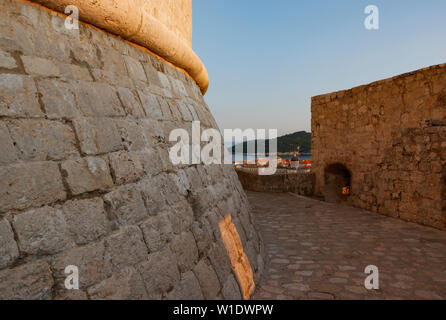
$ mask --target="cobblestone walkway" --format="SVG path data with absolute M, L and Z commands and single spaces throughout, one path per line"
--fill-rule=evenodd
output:
M 446 299 L 446 232 L 391 218 L 359 209 L 327 203 L 291 194 L 275 194 L 247 192 L 262 234 L 269 261 L 266 266 L 265 275 L 254 294 L 253 299 Z M 367 276 L 363 271 L 367 265 L 376 265 L 379 269 L 380 290 L 365 290 L 364 281 Z

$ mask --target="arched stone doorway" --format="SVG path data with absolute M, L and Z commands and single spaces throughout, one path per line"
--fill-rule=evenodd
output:
M 323 193 L 325 201 L 338 203 L 347 201 L 350 195 L 351 189 L 351 173 L 343 164 L 339 163 L 329 164 L 325 169 L 324 176 L 324 188 Z

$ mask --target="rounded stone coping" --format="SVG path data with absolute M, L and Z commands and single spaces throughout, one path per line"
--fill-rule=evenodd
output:
M 144 0 L 129 0 L 125 1 L 107 0 L 96 1 L 84 0 L 29 0 L 64 14 L 66 6 L 75 5 L 79 10 L 81 20 L 146 48 L 163 58 L 174 65 L 186 71 L 195 81 L 204 95 L 208 89 L 209 83 L 208 73 L 204 65 L 200 59 L 195 53 L 186 40 L 178 36 L 145 10 Z

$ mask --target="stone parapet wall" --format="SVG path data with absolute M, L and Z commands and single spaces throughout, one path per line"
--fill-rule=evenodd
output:
M 79 34 L 53 27 L 64 23 L 62 18 L 38 7 L 21 2 L 2 0 L 0 6 L 0 282 L 0 299 L 240 299 L 245 294 L 240 275 L 234 272 L 222 236 L 221 224 L 231 227 L 231 236 L 243 245 L 238 250 L 250 261 L 242 267 L 251 268 L 255 280 L 259 280 L 263 267 L 263 246 L 255 227 L 247 198 L 231 165 L 191 165 L 173 166 L 169 159 L 169 134 L 173 128 L 183 128 L 190 132 L 193 119 L 201 121 L 201 129 L 218 127 L 195 82 L 182 72 L 144 50 L 93 28 L 81 24 Z M 70 265 L 79 266 L 80 290 L 65 290 L 65 268 Z
M 237 174 L 242 185 L 245 190 L 260 192 L 278 192 L 276 193 L 290 192 L 306 196 L 312 196 L 314 193 L 315 175 L 311 173 L 284 174 L 266 175 L 259 175 L 255 173 L 251 173 L 240 170 L 236 170 Z
M 326 169 L 333 164 L 341 164 L 351 173 L 351 194 L 346 201 L 355 206 L 392 216 L 446 230 L 445 176 L 446 152 L 445 126 L 446 122 L 446 65 L 442 64 L 352 89 L 315 97 L 312 100 L 312 142 L 313 170 L 316 174 L 316 194 L 322 195 L 326 186 Z

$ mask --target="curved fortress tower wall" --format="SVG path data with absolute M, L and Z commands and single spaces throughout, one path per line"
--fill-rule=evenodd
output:
M 312 141 L 313 169 L 316 174 L 316 193 L 332 200 L 345 200 L 352 205 L 406 220 L 446 230 L 446 65 L 443 64 L 416 71 L 385 80 L 343 91 L 312 98 Z M 341 188 L 348 185 L 352 188 L 350 196 L 343 196 Z
M 173 128 L 183 128 L 190 132 L 192 120 L 200 120 L 202 129 L 218 128 L 202 96 L 208 84 L 199 72 L 192 75 L 185 69 L 196 71 L 199 60 L 183 60 L 191 52 L 184 49 L 185 42 L 191 51 L 191 1 L 145 1 L 149 6 L 148 14 L 161 24 L 181 41 L 178 46 L 186 56 L 175 56 L 168 44 L 152 48 L 158 55 L 119 37 L 82 23 L 77 31 L 63 28 L 65 16 L 27 2 L 2 0 L 0 8 L 0 299 L 248 299 L 263 268 L 263 248 L 250 211 L 248 202 L 232 166 L 216 165 L 191 165 L 173 166 L 169 158 L 169 134 Z M 79 267 L 80 290 L 66 290 L 64 269 L 69 265 Z M 188 67 L 175 66 L 167 61 L 183 61 Z M 121 6 L 125 1 L 101 1 Z M 140 36 L 140 44 L 154 40 Z M 115 31 L 98 25 L 109 32 Z

